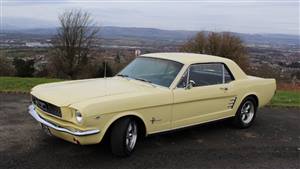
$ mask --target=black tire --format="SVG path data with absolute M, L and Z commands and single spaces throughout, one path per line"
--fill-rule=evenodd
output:
M 137 125 L 136 121 L 130 118 L 123 118 L 119 120 L 112 126 L 112 128 L 110 137 L 110 141 L 111 149 L 112 153 L 117 156 L 124 157 L 131 155 L 134 150 L 135 150 L 137 139 L 138 134 Z M 129 126 L 134 124 L 136 127 L 136 140 L 134 144 L 133 148 L 130 148 L 127 143 L 126 145 L 127 134 Z
M 253 124 L 255 119 L 257 110 L 257 106 L 258 106 L 256 101 L 253 97 L 249 96 L 251 97 L 246 97 L 242 102 L 239 107 L 233 120 L 233 123 L 235 127 L 243 129 L 248 128 Z M 245 104 L 252 104 L 253 106 L 253 116 L 249 116 L 252 117 L 249 121 L 249 118 L 248 121 L 244 118 L 242 118 L 246 116 L 243 116 L 243 106 L 248 106 Z

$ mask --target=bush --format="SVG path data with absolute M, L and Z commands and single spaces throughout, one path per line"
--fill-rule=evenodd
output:
M 10 76 L 14 75 L 15 71 L 14 67 L 10 61 L 4 56 L 0 56 L 0 76 Z
M 47 67 L 43 67 L 45 68 L 42 68 L 38 70 L 35 71 L 34 76 L 37 77 L 47 77 L 49 74 Z
M 33 74 L 35 70 L 34 67 L 34 60 L 32 59 L 27 60 L 19 59 L 14 59 L 13 62 L 14 67 L 15 65 L 16 72 L 16 76 L 23 77 L 33 77 Z

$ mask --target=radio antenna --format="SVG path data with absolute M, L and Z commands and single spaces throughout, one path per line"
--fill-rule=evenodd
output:
M 106 64 L 107 66 L 106 61 L 104 57 L 104 78 L 106 78 L 106 70 L 107 72 L 106 68 L 107 70 L 106 66 Z

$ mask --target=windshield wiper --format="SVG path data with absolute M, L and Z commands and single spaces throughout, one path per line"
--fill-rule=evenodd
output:
M 130 77 L 128 75 L 122 74 L 118 74 L 115 76 L 126 77 Z
M 148 80 L 140 78 L 134 78 L 134 79 L 145 82 L 150 84 L 154 87 L 157 87 L 149 80 Z

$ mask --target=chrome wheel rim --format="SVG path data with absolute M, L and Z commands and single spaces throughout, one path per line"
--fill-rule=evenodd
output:
M 241 112 L 241 119 L 244 124 L 247 124 L 251 122 L 254 116 L 255 108 L 253 102 L 250 101 L 246 101 L 242 107 Z
M 128 150 L 130 151 L 134 149 L 137 139 L 137 126 L 135 122 L 130 122 L 127 129 L 126 134 L 126 145 Z

